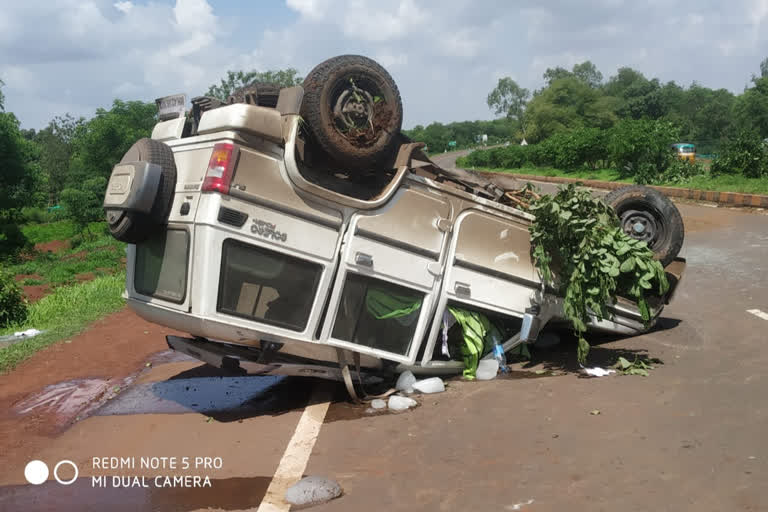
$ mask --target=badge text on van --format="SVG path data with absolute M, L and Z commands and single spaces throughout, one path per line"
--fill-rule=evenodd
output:
M 275 224 L 257 219 L 253 219 L 253 223 L 251 227 L 251 232 L 266 238 L 270 238 L 274 240 L 278 240 L 284 242 L 287 240 L 287 234 L 277 230 Z

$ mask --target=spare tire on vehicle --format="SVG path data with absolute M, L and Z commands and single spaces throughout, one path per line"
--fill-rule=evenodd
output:
M 666 196 L 651 188 L 638 185 L 634 185 L 614 190 L 605 196 L 604 201 L 612 207 L 619 218 L 621 228 L 628 235 L 633 238 L 644 241 L 655 254 L 656 259 L 660 261 L 665 267 L 675 259 L 682 247 L 684 239 L 684 227 L 682 218 L 678 209 Z
M 329 59 L 318 65 L 308 74 L 303 83 L 304 93 L 301 114 L 307 123 L 312 135 L 321 148 L 335 160 L 353 170 L 365 168 L 382 161 L 391 155 L 402 125 L 403 110 L 400 95 L 394 80 L 384 68 L 371 59 L 356 55 L 344 55 Z
M 113 237 L 127 243 L 138 243 L 146 239 L 166 224 L 172 205 L 177 176 L 177 171 L 171 148 L 162 142 L 143 137 L 128 150 L 116 168 L 123 164 L 142 163 L 154 164 L 159 167 L 159 174 L 154 182 L 146 179 L 144 183 L 151 182 L 154 190 L 136 190 L 138 180 L 133 177 L 127 183 L 133 188 L 125 194 L 131 197 L 140 194 L 145 197 L 149 197 L 151 207 L 142 212 L 132 209 L 130 203 L 124 207 L 111 207 L 105 201 L 105 209 L 109 230 Z M 108 198 L 112 190 L 115 171 L 106 191 Z

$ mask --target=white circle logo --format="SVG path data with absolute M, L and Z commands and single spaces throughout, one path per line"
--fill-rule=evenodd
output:
M 39 485 L 45 482 L 49 475 L 49 468 L 43 461 L 37 460 L 31 460 L 26 466 L 24 472 L 25 478 L 30 484 Z
M 54 472 L 54 477 L 59 484 L 64 485 L 69 485 L 73 483 L 77 480 L 79 473 L 77 466 L 73 462 L 69 460 L 62 460 L 55 465 Z M 59 479 L 58 473 L 59 467 L 63 464 L 68 464 L 72 466 L 74 470 L 74 476 L 70 480 L 66 481 Z M 47 473 L 47 467 L 46 469 L 46 475 Z

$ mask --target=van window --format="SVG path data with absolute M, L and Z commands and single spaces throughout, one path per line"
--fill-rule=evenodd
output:
M 134 287 L 137 292 L 143 295 L 154 297 L 177 303 L 184 303 L 186 294 L 189 242 L 189 234 L 186 230 L 170 228 L 136 245 L 136 254 L 134 280 Z
M 221 273 L 217 311 L 297 331 L 304 331 L 310 315 L 322 270 L 321 265 L 274 251 L 250 245 L 228 238 L 223 244 Z
M 423 293 L 401 286 L 366 276 L 350 273 L 344 285 L 341 301 L 332 333 L 333 338 L 400 355 L 408 355 L 418 322 L 424 297 Z

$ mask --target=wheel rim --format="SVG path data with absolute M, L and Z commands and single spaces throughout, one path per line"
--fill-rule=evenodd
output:
M 352 78 L 347 87 L 342 90 L 335 103 L 333 112 L 338 125 L 342 130 L 359 129 L 364 130 L 368 128 L 373 129 L 374 99 L 372 95 L 367 91 L 357 86 Z
M 649 247 L 653 250 L 664 238 L 666 229 L 660 215 L 652 211 L 642 210 L 627 210 L 620 215 L 621 227 L 624 232 L 629 236 L 635 239 L 646 242 Z

